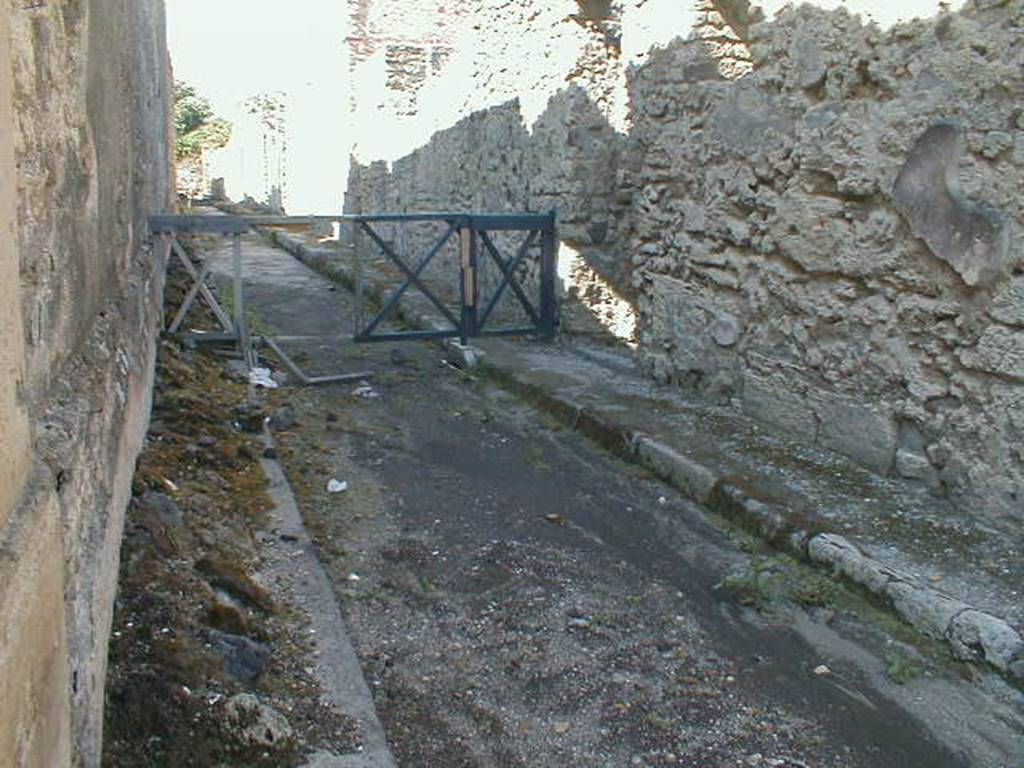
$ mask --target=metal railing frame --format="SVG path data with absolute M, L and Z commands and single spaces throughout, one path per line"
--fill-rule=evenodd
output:
M 176 254 L 193 281 L 167 330 L 177 332 L 194 303 L 200 298 L 208 305 L 222 327 L 221 333 L 189 334 L 192 339 L 236 343 L 250 371 L 257 364 L 255 345 L 268 344 L 304 383 L 323 383 L 367 376 L 367 372 L 310 378 L 287 356 L 273 338 L 250 336 L 245 314 L 241 236 L 256 227 L 294 227 L 349 222 L 353 223 L 356 306 L 352 341 L 365 342 L 456 337 L 465 345 L 473 337 L 535 335 L 551 339 L 556 330 L 555 265 L 556 241 L 555 212 L 543 214 L 392 213 L 319 216 L 227 215 L 156 215 L 148 218 L 150 232 L 161 248 L 165 264 Z M 210 265 L 197 266 L 177 239 L 181 234 L 205 234 L 226 236 L 232 239 L 233 314 L 229 317 L 205 283 Z M 359 233 L 366 234 L 376 246 L 404 275 L 405 281 L 388 296 L 368 324 L 363 323 L 364 282 Z M 373 224 L 431 222 L 447 223 L 445 232 L 412 267 L 374 230 Z M 375 332 L 381 323 L 398 305 L 403 295 L 413 286 L 421 292 L 452 325 L 451 329 Z M 457 315 L 420 280 L 423 270 L 455 234 L 459 241 L 459 306 Z M 532 325 L 488 329 L 493 311 L 507 288 L 511 290 L 531 321 Z M 540 239 L 539 306 L 535 307 L 515 274 Z M 487 303 L 481 308 L 479 279 L 481 246 L 499 268 L 502 278 Z M 513 257 L 503 258 L 491 234 L 510 231 L 526 231 L 526 237 Z

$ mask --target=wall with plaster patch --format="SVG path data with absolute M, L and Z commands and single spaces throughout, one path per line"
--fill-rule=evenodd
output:
M 876 471 L 898 475 L 985 510 L 992 517 L 1024 518 L 1024 468 L 1019 451 L 1022 422 L 1021 252 L 1013 235 L 1022 223 L 1020 125 L 1022 5 L 1014 3 L 895 26 L 884 32 L 844 12 L 801 7 L 748 30 L 751 74 L 733 81 L 714 76 L 714 55 L 696 42 L 678 43 L 656 53 L 633 77 L 634 124 L 624 165 L 633 179 L 635 228 L 630 256 L 642 320 L 641 350 L 651 374 L 735 403 L 756 418 L 804 436 L 808 442 L 851 455 Z

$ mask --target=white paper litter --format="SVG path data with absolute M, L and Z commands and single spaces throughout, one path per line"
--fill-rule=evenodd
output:
M 348 483 L 345 481 L 341 481 L 333 478 L 329 480 L 327 487 L 327 491 L 331 493 L 338 493 L 346 491 L 348 487 Z
M 279 384 L 272 378 L 271 369 L 259 367 L 255 367 L 250 370 L 249 375 L 249 382 L 256 386 L 261 386 L 265 388 L 272 389 L 277 388 Z
M 352 395 L 366 399 L 372 399 L 380 397 L 379 393 L 374 390 L 368 382 L 362 381 L 351 393 Z

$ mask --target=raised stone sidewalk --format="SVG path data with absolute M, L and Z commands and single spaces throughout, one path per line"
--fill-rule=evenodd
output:
M 582 431 L 625 458 L 640 463 L 697 502 L 753 530 L 779 548 L 827 568 L 876 595 L 922 633 L 948 642 L 956 656 L 988 663 L 1012 679 L 1024 680 L 1024 531 L 972 518 L 949 502 L 900 481 L 875 475 L 842 456 L 807 448 L 764 427 L 733 409 L 690 399 L 676 388 L 656 385 L 637 370 L 628 350 L 563 337 L 553 344 L 491 340 L 481 343 L 487 372 L 570 426 Z M 300 235 L 275 230 L 269 237 L 325 277 L 352 286 L 351 260 Z M 431 327 L 439 322 L 426 300 L 410 290 L 398 308 L 401 319 L 414 327 Z M 379 297 L 391 282 L 379 261 L 364 265 L 368 295 Z

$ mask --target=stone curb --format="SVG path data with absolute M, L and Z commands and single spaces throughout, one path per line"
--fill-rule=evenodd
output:
M 861 587 L 884 600 L 902 618 L 925 635 L 948 642 L 959 659 L 982 660 L 1017 679 L 1024 680 L 1024 638 L 1005 621 L 918 582 L 916 578 L 884 564 L 866 554 L 845 537 L 813 529 L 778 506 L 762 500 L 719 476 L 714 470 L 649 436 L 633 433 L 599 411 L 575 403 L 570 398 L 518 379 L 513 372 L 500 370 L 491 365 L 490 370 L 505 383 L 565 423 L 588 434 L 623 457 L 640 463 L 686 496 L 751 529 L 774 546 L 807 561 L 830 568 L 833 574 Z
M 315 552 L 311 537 L 304 524 L 296 499 L 279 461 L 264 456 L 258 460 L 268 482 L 268 493 L 274 505 L 270 515 L 279 532 L 291 534 L 293 544 L 275 543 L 276 551 L 264 560 L 262 575 L 290 594 L 297 604 L 302 605 L 317 640 L 317 654 L 312 663 L 312 669 L 323 690 L 323 694 L 338 710 L 355 719 L 362 730 L 363 746 L 359 752 L 342 755 L 320 753 L 302 768 L 396 768 L 396 762 L 392 754 L 369 687 L 340 610 L 331 582 Z M 262 437 L 265 447 L 275 447 L 273 436 L 265 426 Z
M 861 587 L 881 599 L 915 629 L 932 638 L 946 641 L 960 659 L 983 661 L 1019 682 L 1024 681 L 1024 637 L 1003 619 L 959 601 L 934 588 L 920 583 L 914 576 L 890 567 L 863 552 L 855 543 L 842 536 L 814 528 L 798 516 L 735 485 L 713 469 L 648 435 L 638 434 L 608 414 L 574 401 L 571 397 L 520 378 L 515 371 L 502 368 L 488 358 L 485 369 L 496 378 L 572 428 L 582 432 L 620 456 L 643 465 L 687 497 L 749 528 L 773 545 L 805 561 L 830 568 L 833 574 Z M 351 271 L 336 263 L 333 249 L 312 247 L 279 230 L 268 233 L 274 242 L 320 274 L 351 289 L 355 283 Z M 413 327 L 433 327 L 432 319 L 399 306 L 399 317 Z M 381 287 L 367 279 L 368 294 L 378 300 L 382 297 Z

